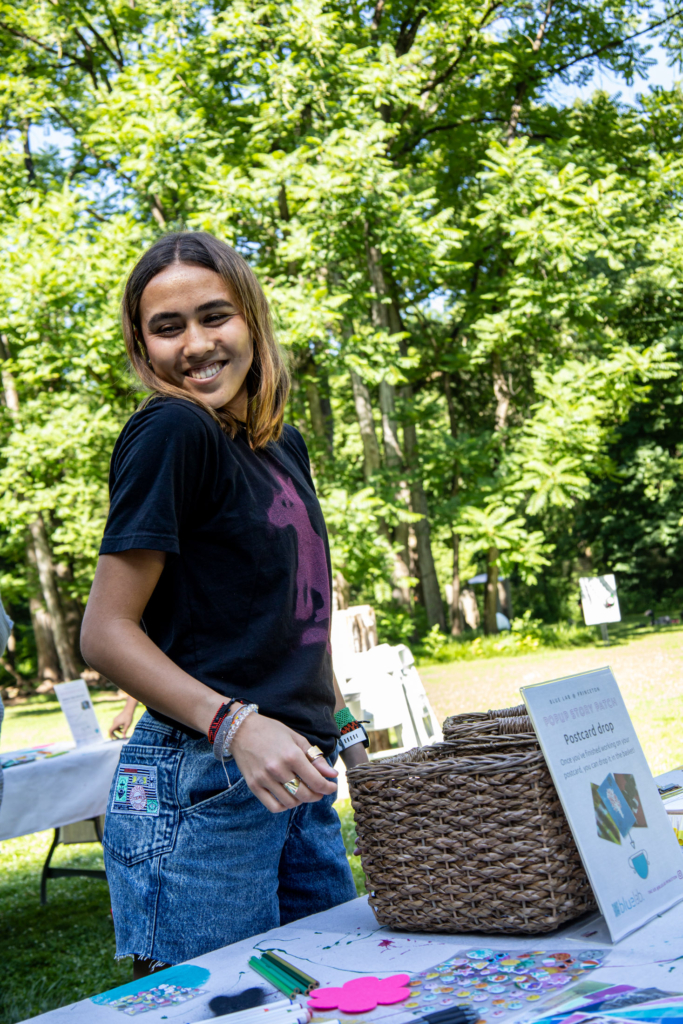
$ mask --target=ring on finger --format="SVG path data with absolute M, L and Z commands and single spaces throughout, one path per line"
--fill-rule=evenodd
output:
M 298 776 L 294 776 L 292 779 L 282 784 L 291 797 L 296 797 L 300 784 L 300 780 Z
M 318 746 L 310 746 L 306 752 L 306 756 L 311 762 L 315 761 L 318 757 L 324 757 L 323 753 Z

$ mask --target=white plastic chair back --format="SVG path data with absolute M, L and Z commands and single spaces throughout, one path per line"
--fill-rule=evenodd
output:
M 349 707 L 356 716 L 367 721 L 366 729 L 372 730 L 395 729 L 401 749 L 427 745 L 442 739 L 442 733 L 415 666 L 412 654 L 405 645 L 393 646 L 382 644 L 364 652 L 345 657 L 339 665 L 335 662 L 338 682 Z

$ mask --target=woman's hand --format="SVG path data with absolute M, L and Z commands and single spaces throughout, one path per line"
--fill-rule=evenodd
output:
M 113 720 L 109 729 L 109 735 L 110 739 L 125 738 L 133 720 L 134 712 L 138 702 L 134 697 L 127 696 L 126 703 L 124 707 Z
M 335 792 L 337 771 L 329 766 L 324 757 L 319 757 L 312 763 L 305 754 L 311 745 L 307 739 L 276 720 L 257 714 L 252 714 L 245 719 L 238 729 L 231 744 L 231 752 L 251 792 L 273 813 L 291 809 L 302 803 L 314 802 Z M 292 797 L 282 785 L 297 776 L 301 779 L 296 796 Z

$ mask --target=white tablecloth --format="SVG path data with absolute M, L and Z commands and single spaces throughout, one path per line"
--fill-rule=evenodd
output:
M 116 740 L 74 748 L 59 756 L 4 769 L 4 793 L 0 807 L 0 840 L 12 838 L 81 821 L 104 813 L 112 780 L 124 741 Z
M 364 896 L 328 911 L 238 942 L 126 987 L 127 991 L 150 989 L 164 981 L 198 989 L 195 997 L 180 1005 L 155 1008 L 141 1015 L 141 1021 L 147 1024 L 168 1020 L 170 1024 L 189 1024 L 214 1017 L 208 1003 L 218 995 L 234 995 L 252 986 L 260 986 L 275 999 L 276 991 L 248 967 L 248 958 L 270 948 L 326 986 L 338 986 L 354 977 L 372 975 L 384 977 L 398 973 L 414 974 L 444 961 L 459 950 L 486 947 L 496 950 L 578 950 L 602 948 L 607 954 L 604 966 L 590 973 L 590 980 L 610 985 L 627 984 L 638 987 L 655 986 L 667 992 L 683 992 L 683 914 L 679 905 L 612 947 L 603 919 L 598 917 L 569 926 L 550 936 L 520 937 L 396 933 L 379 926 Z M 116 995 L 95 996 L 30 1019 L 45 1024 L 120 1024 L 130 1018 L 107 1003 L 123 992 L 112 990 Z M 378 1007 L 378 1011 L 350 1016 L 331 1011 L 323 1015 L 327 1018 L 341 1016 L 348 1024 L 381 1021 L 391 1011 L 390 1019 L 383 1024 L 401 1024 L 400 1007 Z M 538 1011 L 519 1014 L 524 1019 L 539 1015 Z M 411 1017 L 406 1010 L 402 1019 Z

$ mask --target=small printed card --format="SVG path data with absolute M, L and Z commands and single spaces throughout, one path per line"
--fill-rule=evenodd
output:
M 607 667 L 552 681 L 520 688 L 592 887 L 614 943 L 683 900 L 683 855 L 613 674 Z
M 94 710 L 87 685 L 84 680 L 78 679 L 53 686 L 59 701 L 61 709 L 66 717 L 74 740 L 77 746 L 103 742 L 104 739 Z

